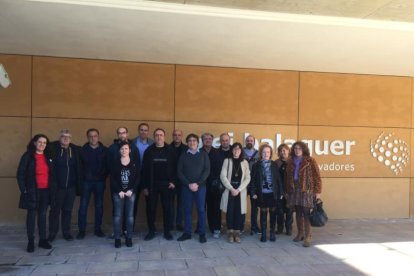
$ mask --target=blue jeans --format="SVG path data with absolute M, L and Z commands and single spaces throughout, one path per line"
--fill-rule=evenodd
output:
M 120 239 L 122 227 L 122 218 L 125 209 L 126 232 L 127 230 L 126 238 L 132 238 L 134 219 L 133 215 L 134 205 L 136 195 L 135 193 L 130 197 L 125 196 L 122 200 L 117 193 L 113 193 L 112 196 L 114 206 L 113 211 L 113 215 L 114 239 Z
M 87 215 L 88 207 L 90 199 L 92 193 L 94 194 L 95 208 L 95 223 L 94 230 L 99 230 L 101 229 L 103 213 L 103 199 L 105 187 L 105 181 L 84 181 L 84 190 L 80 200 L 80 205 L 78 215 L 78 221 L 79 231 L 85 231 L 87 222 Z
M 191 235 L 192 231 L 192 217 L 193 203 L 195 200 L 197 210 L 199 233 L 201 235 L 205 234 L 206 216 L 205 205 L 206 191 L 206 187 L 199 187 L 198 191 L 192 192 L 189 188 L 187 184 L 182 187 L 182 200 L 184 211 L 185 220 L 184 233 Z

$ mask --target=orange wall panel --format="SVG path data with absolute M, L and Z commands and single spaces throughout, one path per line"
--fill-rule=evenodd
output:
M 173 121 L 174 99 L 174 65 L 147 64 L 122 62 L 39 57 L 35 57 L 33 63 L 34 70 L 33 77 L 33 117 L 54 117 L 104 119 Z
M 30 133 L 30 118 L 6 117 L 0 117 L 0 143 L 1 147 L 0 162 L 0 177 L 15 177 L 20 158 L 25 151 L 27 145 L 31 138 Z
M 238 123 L 263 124 L 297 124 L 298 77 L 298 72 L 225 68 L 202 67 L 196 66 L 177 66 L 176 75 L 176 121 L 199 122 Z
M 356 126 L 391 127 L 411 127 L 411 86 L 411 78 L 407 77 L 376 76 L 368 75 L 339 74 L 327 73 L 312 73 L 306 72 L 300 74 L 299 124 L 308 125 Z
M 0 116 L 31 116 L 31 84 L 32 56 L 4 55 L 0 55 L 0 64 L 3 64 L 8 74 L 12 84 L 6 89 L 0 89 Z

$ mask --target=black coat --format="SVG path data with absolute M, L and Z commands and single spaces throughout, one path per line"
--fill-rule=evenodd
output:
M 83 183 L 84 179 L 83 164 L 81 154 L 82 149 L 78 146 L 71 143 L 69 146 L 72 150 L 73 158 L 75 159 L 76 165 L 76 195 L 79 196 L 83 194 L 83 187 L 84 187 Z M 61 151 L 61 146 L 59 141 L 51 142 L 51 146 L 52 158 L 55 162 L 57 158 L 58 153 L 59 155 Z M 54 174 L 56 177 L 57 173 L 56 171 L 57 167 L 58 166 L 54 166 L 54 170 L 55 170 Z M 57 183 L 59 183 L 58 179 L 55 178 Z
M 19 208 L 24 209 L 37 209 L 39 201 L 38 191 L 36 181 L 36 160 L 33 152 L 25 152 L 21 158 L 19 164 L 16 175 L 19 188 L 22 195 L 21 196 L 19 202 Z M 46 157 L 46 161 L 49 168 L 48 184 L 50 191 L 50 204 L 54 206 L 55 200 L 56 183 L 55 181 L 53 165 L 52 159 Z
M 262 200 L 262 190 L 263 174 L 262 170 L 261 161 L 257 161 L 252 167 L 250 187 L 250 195 L 252 196 L 256 195 L 259 202 Z M 273 194 L 276 202 L 280 200 L 283 194 L 283 184 L 281 181 L 279 168 L 275 161 L 271 161 L 271 166 L 270 166 L 272 174 Z

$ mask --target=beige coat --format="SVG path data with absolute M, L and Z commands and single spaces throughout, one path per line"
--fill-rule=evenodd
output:
M 231 158 L 226 158 L 223 164 L 220 176 L 221 181 L 226 188 L 222 195 L 221 200 L 220 208 L 223 212 L 227 212 L 228 199 L 230 191 L 232 187 L 230 183 L 232 173 L 233 163 Z M 242 215 L 247 213 L 246 201 L 247 195 L 247 187 L 249 183 L 251 178 L 250 173 L 248 162 L 244 159 L 241 163 L 242 174 L 242 178 L 240 186 L 238 189 L 240 191 L 241 211 Z

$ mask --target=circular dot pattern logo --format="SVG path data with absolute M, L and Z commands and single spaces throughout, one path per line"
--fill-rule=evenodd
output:
M 376 140 L 374 144 L 371 139 L 371 144 L 370 149 L 372 157 L 387 167 L 396 175 L 397 175 L 403 171 L 403 168 L 407 166 L 409 159 L 409 146 L 404 140 L 394 137 L 394 133 L 387 134 L 381 133 Z

